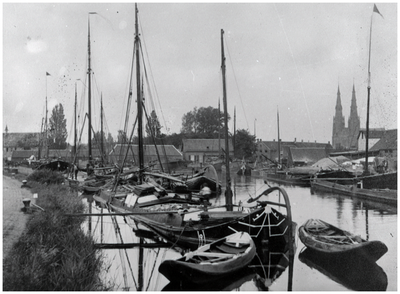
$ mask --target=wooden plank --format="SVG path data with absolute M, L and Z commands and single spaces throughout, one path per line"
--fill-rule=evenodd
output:
M 160 247 L 164 248 L 168 248 L 172 245 L 165 243 L 146 243 L 148 244 L 134 243 L 98 243 L 93 245 L 96 246 L 94 247 L 101 249 L 127 249 L 139 247 L 146 248 L 160 248 Z
M 176 214 L 179 212 L 177 211 L 143 211 L 139 212 L 140 211 L 136 212 L 118 213 L 86 213 L 76 214 L 78 213 L 65 214 L 65 216 L 81 216 L 79 217 L 86 216 L 120 216 L 139 215 L 158 214 Z

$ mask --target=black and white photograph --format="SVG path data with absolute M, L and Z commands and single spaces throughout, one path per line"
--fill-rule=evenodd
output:
M 3 291 L 281 291 L 397 291 L 398 266 L 397 173 L 397 137 L 398 7 L 397 2 L 153 2 L 29 2 L 2 2 L 3 126 Z

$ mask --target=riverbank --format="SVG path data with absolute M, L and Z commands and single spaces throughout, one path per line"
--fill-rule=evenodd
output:
M 22 234 L 25 229 L 26 225 L 29 215 L 26 214 L 20 209 L 25 206 L 23 204 L 22 199 L 27 198 L 32 198 L 32 193 L 28 190 L 24 188 L 21 188 L 22 182 L 18 179 L 6 176 L 3 175 L 3 261 L 10 251 L 12 247 L 18 240 Z
M 30 176 L 18 174 L 18 181 L 15 174 L 11 177 L 3 176 L 3 221 L 3 230 L 5 227 L 3 238 L 4 249 L 3 254 L 3 291 L 103 291 L 111 288 L 103 277 L 106 267 L 103 260 L 103 253 L 95 248 L 93 238 L 82 230 L 82 224 L 86 217 L 74 217 L 67 214 L 80 214 L 85 212 L 85 206 L 80 195 L 63 183 L 63 176 L 57 172 L 41 171 Z M 21 210 L 24 206 L 22 201 L 25 197 L 35 201 L 40 208 L 34 207 L 30 208 L 30 214 L 24 214 Z M 32 191 L 21 187 L 23 179 L 27 179 Z M 38 198 L 32 199 L 32 192 L 38 195 Z M 40 184 L 42 178 L 46 184 Z M 62 184 L 54 184 L 56 181 Z

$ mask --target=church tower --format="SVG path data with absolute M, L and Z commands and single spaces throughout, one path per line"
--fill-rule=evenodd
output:
M 341 132 L 345 127 L 345 120 L 342 112 L 341 97 L 339 86 L 338 87 L 337 96 L 337 100 L 335 110 L 335 115 L 333 118 L 333 125 L 332 140 L 332 144 L 334 148 L 339 147 L 338 144 L 340 145 L 340 141 L 338 137 Z
M 349 147 L 352 148 L 357 148 L 357 138 L 359 133 L 360 127 L 360 119 L 357 112 L 357 105 L 356 100 L 355 87 L 353 83 L 352 99 L 351 102 L 350 115 L 348 120 L 349 136 Z

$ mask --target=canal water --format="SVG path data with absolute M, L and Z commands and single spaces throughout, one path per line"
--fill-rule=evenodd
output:
M 177 290 L 197 291 L 201 290 L 276 291 L 286 291 L 290 288 L 294 291 L 338 291 L 361 290 L 378 290 L 397 291 L 397 208 L 375 202 L 365 201 L 327 193 L 312 193 L 310 188 L 283 186 L 290 199 L 293 221 L 297 223 L 296 236 L 296 251 L 293 259 L 292 276 L 289 271 L 291 265 L 286 256 L 266 252 L 267 258 L 259 258 L 265 263 L 258 275 L 242 273 L 231 278 L 201 286 L 186 286 L 169 284 L 168 280 L 157 271 L 162 260 L 179 258 L 181 254 L 170 247 L 144 248 L 136 247 L 124 250 L 118 249 L 107 249 L 103 251 L 108 268 L 104 269 L 104 279 L 114 285 L 114 290 L 148 291 Z M 381 240 L 388 248 L 388 252 L 375 263 L 356 256 L 335 259 L 310 253 L 298 238 L 297 228 L 310 218 L 317 218 L 369 240 Z M 92 232 L 98 242 L 111 243 L 140 243 L 140 238 L 136 237 L 131 228 L 122 217 L 116 217 L 117 227 L 110 217 L 92 217 Z M 258 195 L 268 187 L 261 177 L 232 176 L 232 187 L 236 203 Z M 214 201 L 220 204 L 224 203 L 223 196 Z M 100 212 L 99 208 L 93 207 L 93 212 Z M 224 179 L 220 179 L 224 185 Z

